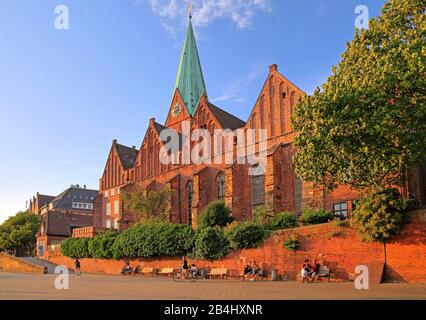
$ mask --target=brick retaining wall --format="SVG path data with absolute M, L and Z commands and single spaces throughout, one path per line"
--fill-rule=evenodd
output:
M 295 280 L 304 259 L 317 259 L 323 264 L 329 266 L 332 272 L 338 280 L 348 280 L 349 273 L 353 273 L 356 265 L 368 265 L 371 283 L 379 283 L 382 275 L 384 257 L 383 250 L 383 245 L 376 243 L 361 243 L 355 230 L 348 227 L 336 227 L 333 223 L 325 224 L 280 231 L 268 239 L 262 247 L 254 249 L 246 249 L 233 252 L 222 260 L 212 262 L 188 259 L 190 263 L 195 263 L 198 268 L 208 267 L 227 268 L 231 271 L 231 275 L 238 275 L 249 261 L 256 261 L 259 265 L 264 264 L 269 276 L 271 268 L 277 268 L 279 276 L 285 276 L 290 280 Z M 426 264 L 426 210 L 413 214 L 411 220 L 405 227 L 402 236 L 387 245 L 388 267 L 388 274 L 391 281 L 400 281 L 414 283 L 426 283 L 426 272 L 424 268 Z M 123 261 L 92 259 L 81 259 L 82 272 L 113 274 L 118 274 L 123 266 Z M 166 257 L 151 259 L 132 259 L 130 263 L 134 266 L 161 268 L 166 267 L 177 267 L 180 262 L 180 258 Z M 281 246 L 291 233 L 296 233 L 301 243 L 301 249 L 292 253 Z M 46 257 L 53 263 L 73 267 L 73 260 L 62 256 L 57 253 L 52 253 Z

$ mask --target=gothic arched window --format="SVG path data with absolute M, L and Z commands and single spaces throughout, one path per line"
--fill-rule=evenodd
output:
M 275 78 L 271 77 L 269 82 L 269 86 L 270 106 L 270 113 L 268 117 L 269 119 L 270 117 L 271 125 L 271 136 L 274 136 L 275 134 L 275 115 L 274 117 L 275 109 L 275 94 L 274 79 Z
M 260 129 L 265 129 L 265 118 L 264 101 L 264 96 L 262 95 L 260 99 L 260 103 L 259 108 L 261 127 Z
M 224 199 L 225 195 L 225 177 L 224 173 L 220 173 L 217 178 L 217 191 L 218 199 Z
M 285 132 L 285 107 L 286 93 L 283 81 L 280 85 L 280 110 L 281 128 L 281 133 L 284 134 Z
M 189 181 L 187 185 L 187 205 L 188 211 L 187 209 L 188 217 L 188 225 L 192 226 L 192 212 L 193 194 L 193 185 L 192 181 Z
M 295 94 L 296 96 L 295 92 L 292 92 L 290 96 L 290 106 L 291 116 L 293 116 L 295 103 L 295 97 L 296 99 Z

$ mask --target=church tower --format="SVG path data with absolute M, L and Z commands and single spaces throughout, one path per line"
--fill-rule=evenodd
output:
M 192 15 L 190 14 L 186 36 L 182 51 L 173 93 L 170 111 L 166 123 L 166 127 L 170 127 L 175 128 L 179 131 L 177 124 L 193 117 L 202 96 L 207 96 L 207 92 L 196 42 L 192 24 Z

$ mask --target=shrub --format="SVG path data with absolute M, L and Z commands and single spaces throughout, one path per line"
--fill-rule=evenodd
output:
M 357 227 L 362 239 L 367 242 L 373 242 L 375 241 L 384 243 L 390 238 L 398 234 L 402 228 L 403 222 L 403 212 L 406 207 L 406 203 L 402 198 L 398 190 L 394 189 L 386 189 L 373 194 L 360 202 L 353 214 L 353 225 Z
M 286 249 L 290 251 L 297 251 L 300 247 L 300 242 L 295 234 L 291 234 L 288 239 L 284 241 L 283 246 Z
M 229 242 L 227 238 L 226 238 L 222 229 L 215 227 L 208 227 L 203 229 L 198 230 L 196 239 L 195 244 L 195 255 L 197 258 L 209 260 L 215 260 L 221 258 L 229 253 Z
M 334 222 L 333 222 L 336 227 L 341 228 L 345 228 L 349 227 L 349 222 L 346 220 L 334 220 Z
M 61 251 L 63 255 L 72 258 L 86 258 L 90 257 L 89 250 L 88 251 L 89 242 L 92 240 L 88 238 L 67 238 L 61 245 Z
M 190 226 L 165 223 L 148 223 L 141 224 L 129 229 L 117 236 L 112 248 L 113 259 L 140 257 L 167 256 L 180 256 L 185 255 L 193 250 L 195 239 L 195 233 Z
M 258 206 L 253 209 L 253 220 L 257 223 L 261 225 L 265 226 L 269 225 L 271 220 L 273 216 L 270 212 L 269 214 L 265 206 Z
M 205 208 L 200 213 L 198 220 L 198 225 L 200 229 L 204 228 L 217 226 L 224 227 L 233 221 L 232 217 L 230 215 L 231 211 L 225 204 L 223 201 L 217 201 L 211 203 Z
M 412 211 L 417 210 L 421 208 L 421 203 L 418 199 L 414 198 L 409 198 L 411 199 L 405 199 L 403 200 L 404 202 L 403 206 L 406 211 Z
M 315 210 L 307 209 L 308 210 L 304 210 L 302 215 L 301 218 L 303 225 L 309 225 L 325 223 L 331 220 L 333 216 L 331 212 L 326 211 L 322 209 Z
M 258 224 L 251 221 L 247 221 L 242 223 L 238 224 L 233 228 L 226 232 L 226 235 L 230 243 L 231 248 L 235 249 L 252 248 L 260 246 L 263 243 L 266 236 L 266 232 L 264 228 Z
M 113 252 L 112 248 L 115 241 L 118 235 L 116 232 L 108 232 L 99 234 L 88 243 L 88 250 L 89 254 L 92 258 L 109 259 L 113 258 Z
M 269 226 L 272 230 L 278 230 L 282 229 L 293 228 L 297 226 L 297 223 L 296 218 L 294 214 L 290 212 L 281 212 L 283 213 L 279 213 L 272 218 L 270 223 Z

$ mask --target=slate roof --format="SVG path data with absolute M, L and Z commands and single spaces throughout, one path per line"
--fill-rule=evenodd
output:
M 93 215 L 81 214 L 70 213 L 56 212 L 51 212 L 49 211 L 43 223 L 45 223 L 45 229 L 47 234 L 50 235 L 63 236 L 68 237 L 72 236 L 72 230 L 76 228 L 88 227 L 93 225 Z
M 159 135 L 160 135 L 162 131 L 170 128 L 168 128 L 163 125 L 156 122 L 154 122 L 154 127 L 158 134 Z M 182 150 L 183 142 L 183 137 L 185 136 L 178 132 L 175 132 L 178 134 L 179 138 L 179 143 L 178 150 Z M 165 144 L 168 141 L 164 141 Z M 172 128 L 171 130 L 173 130 Z
M 246 123 L 242 120 L 227 112 L 209 102 L 207 102 L 211 110 L 224 129 L 228 129 L 235 130 L 239 128 L 244 127 Z
M 117 152 L 122 164 L 124 169 L 126 170 L 133 167 L 135 163 L 138 151 L 138 150 L 122 145 L 117 143 L 115 146 Z
M 83 188 L 77 187 L 72 186 L 64 191 L 59 195 L 52 200 L 52 208 L 49 208 L 49 210 L 55 209 L 74 210 L 79 210 L 72 207 L 72 202 L 92 203 L 94 199 L 98 196 L 99 192 L 98 190 L 87 189 Z
M 38 205 L 40 209 L 41 208 L 50 203 L 55 197 L 56 196 L 45 195 L 41 194 L 37 194 Z

